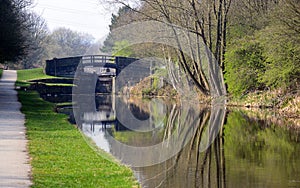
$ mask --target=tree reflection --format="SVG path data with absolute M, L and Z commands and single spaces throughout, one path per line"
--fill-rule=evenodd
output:
M 194 133 L 186 146 L 176 155 L 170 159 L 162 163 L 147 167 L 133 168 L 137 177 L 141 183 L 143 187 L 226 187 L 225 182 L 225 159 L 223 147 L 224 144 L 222 136 L 222 131 L 219 131 L 224 122 L 225 116 L 225 107 L 219 104 L 215 104 L 211 109 L 206 108 L 202 108 L 199 112 Z M 181 112 L 173 107 L 168 117 L 165 131 L 165 135 L 168 135 L 170 131 L 174 126 L 177 119 Z
M 85 134 L 91 137 L 91 135 L 97 136 L 97 126 L 100 126 L 109 145 L 109 152 L 122 162 L 132 167 L 137 178 L 144 187 L 225 187 L 225 164 L 222 135 L 222 128 L 224 121 L 226 112 L 223 100 L 213 102 L 211 107 L 203 106 L 199 106 L 183 101 L 180 103 L 176 103 L 159 99 L 132 99 L 104 96 L 96 97 L 95 108 L 90 107 L 78 109 L 77 113 L 81 114 L 81 128 Z M 146 147 L 152 147 L 149 151 Z M 96 136 L 91 138 L 96 140 Z M 106 129 L 103 129 L 104 123 Z M 115 107 L 111 106 L 115 103 Z
M 225 124 L 226 110 L 222 99 L 213 101 L 211 107 L 199 106 L 183 102 L 166 101 L 162 99 L 121 98 L 106 96 L 101 96 L 95 107 L 87 106 L 78 110 L 82 123 L 80 127 L 86 135 L 91 137 L 102 149 L 104 141 L 107 145 L 107 150 L 123 163 L 132 167 L 137 178 L 143 187 L 241 187 L 245 186 L 256 187 L 276 187 L 299 186 L 299 167 L 300 163 L 299 154 L 300 150 L 299 139 L 299 134 L 272 124 L 268 124 L 264 121 L 249 118 L 245 113 L 238 111 L 228 113 Z M 103 134 L 103 139 L 97 139 Z

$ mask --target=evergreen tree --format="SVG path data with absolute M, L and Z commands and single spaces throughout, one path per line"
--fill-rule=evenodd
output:
M 0 63 L 7 61 L 14 61 L 26 54 L 26 51 L 29 45 L 26 36 L 27 27 L 26 16 L 27 18 L 26 7 L 30 6 L 30 1 L 22 0 L 0 0 Z

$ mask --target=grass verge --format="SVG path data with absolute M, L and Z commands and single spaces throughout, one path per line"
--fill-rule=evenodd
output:
M 133 176 L 132 171 L 128 168 L 113 162 L 107 159 L 106 153 L 97 153 L 87 143 L 80 132 L 72 125 L 67 120 L 67 116 L 62 114 L 58 114 L 53 111 L 55 105 L 42 100 L 37 93 L 33 91 L 27 92 L 23 91 L 19 91 L 19 99 L 22 104 L 22 111 L 25 115 L 26 119 L 27 137 L 29 141 L 28 146 L 31 159 L 32 171 L 33 187 L 120 187 L 139 187 Z M 29 72 L 18 72 L 18 75 L 26 74 Z M 19 79 L 25 77 L 19 77 Z
M 0 80 L 2 77 L 3 69 L 1 67 L 0 70 Z
M 16 83 L 17 86 L 29 86 L 30 84 L 29 85 L 28 81 L 38 79 L 43 79 L 56 78 L 52 76 L 45 75 L 43 71 L 43 68 L 36 68 L 34 69 L 18 70 L 17 75 L 18 73 L 18 79 Z
M 18 80 L 21 81 L 27 81 L 37 79 L 41 79 L 54 78 L 56 77 L 45 75 L 43 71 L 43 68 L 36 68 L 34 69 L 18 70 Z

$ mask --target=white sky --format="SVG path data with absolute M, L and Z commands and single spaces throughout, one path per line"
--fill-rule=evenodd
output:
M 97 39 L 103 40 L 109 31 L 109 25 L 111 20 L 111 16 L 112 12 L 117 12 L 116 8 L 109 7 L 108 9 L 107 5 L 101 4 L 99 0 L 34 0 L 34 6 L 33 10 L 38 14 L 42 16 L 46 21 L 49 28 L 52 32 L 56 28 L 60 27 L 64 27 L 69 28 L 75 31 L 83 32 L 88 33 L 92 35 Z

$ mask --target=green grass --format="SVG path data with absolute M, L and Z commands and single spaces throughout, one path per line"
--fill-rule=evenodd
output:
M 32 69 L 20 70 L 18 72 L 18 80 L 23 81 L 27 81 L 31 80 L 40 79 L 55 78 L 56 77 L 46 75 L 45 73 L 44 75 L 43 68 L 34 68 L 36 69 Z
M 126 167 L 109 160 L 108 154 L 101 152 L 96 152 L 94 148 L 90 146 L 90 141 L 86 141 L 81 132 L 73 125 L 68 122 L 66 115 L 58 114 L 53 111 L 55 105 L 42 100 L 37 93 L 32 91 L 28 92 L 23 91 L 19 91 L 19 99 L 22 104 L 22 111 L 25 115 L 26 119 L 26 123 L 29 153 L 31 159 L 33 187 L 110 187 L 138 187 L 138 184 L 134 178 L 131 170 Z M 28 74 L 23 71 L 17 75 Z M 24 76 L 20 78 L 28 78 L 28 76 Z
M 18 75 L 18 79 L 16 83 L 16 86 L 21 86 L 26 87 L 30 85 L 31 84 L 27 81 L 39 79 L 55 78 L 55 77 L 44 74 L 43 69 L 44 68 L 36 68 L 34 69 L 18 70 L 17 73 Z
M 63 103 L 57 103 L 55 104 L 56 106 L 57 107 L 70 106 L 74 104 L 71 102 L 65 102 Z
M 74 85 L 75 84 L 70 84 L 56 83 L 46 83 L 47 86 L 66 86 L 73 87 Z
M 3 69 L 0 69 L 0 80 L 2 77 Z

